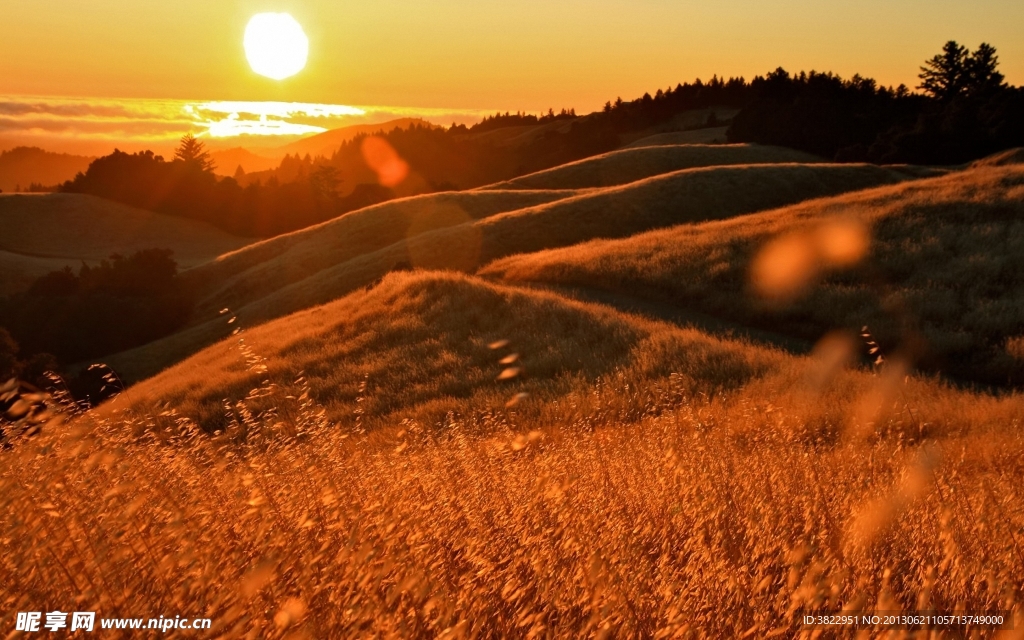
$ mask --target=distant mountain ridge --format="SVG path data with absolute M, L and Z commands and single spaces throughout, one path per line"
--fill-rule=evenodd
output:
M 414 125 L 430 127 L 437 126 L 421 118 L 401 118 L 381 123 L 354 125 L 331 130 L 287 144 L 274 150 L 274 155 L 278 157 L 297 154 L 302 157 L 308 154 L 314 157 L 319 156 L 330 157 L 343 144 L 362 134 L 371 134 L 382 131 L 386 133 L 398 129 L 408 129 Z
M 239 166 L 246 173 L 263 171 L 277 167 L 280 161 L 275 152 L 273 157 L 258 154 L 246 148 L 240 146 L 234 148 L 210 151 L 210 155 L 216 166 L 214 170 L 216 174 L 224 176 L 234 176 Z

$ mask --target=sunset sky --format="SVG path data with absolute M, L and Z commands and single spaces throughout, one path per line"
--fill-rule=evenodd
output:
M 4 0 L 0 42 L 0 96 L 124 99 L 278 101 L 432 109 L 435 121 L 451 121 L 452 113 L 471 120 L 481 111 L 572 107 L 587 113 L 619 95 L 628 100 L 650 90 L 713 74 L 753 76 L 775 68 L 832 70 L 846 77 L 858 72 L 888 84 L 915 84 L 919 64 L 952 38 L 973 48 L 985 40 L 998 48 L 1003 72 L 1011 83 L 1024 84 L 1024 4 L 1018 0 L 985 0 L 968 3 L 945 0 L 772 1 L 584 0 L 503 0 L 376 0 L 370 3 L 329 0 L 189 0 L 142 2 L 135 0 Z M 309 65 L 293 78 L 277 81 L 258 76 L 248 67 L 241 37 L 250 16 L 263 11 L 288 12 L 302 25 L 309 39 Z M 0 140 L 22 125 L 0 120 Z

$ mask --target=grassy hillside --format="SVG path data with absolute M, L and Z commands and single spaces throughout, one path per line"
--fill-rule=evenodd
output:
M 421 224 L 422 233 L 404 237 L 412 227 L 376 218 L 372 212 L 392 211 L 396 215 L 424 216 L 448 224 L 466 219 L 465 213 L 437 202 L 485 204 L 504 202 L 504 198 L 543 197 L 543 191 L 529 197 L 529 192 L 474 192 L 399 201 L 367 209 L 346 223 L 347 216 L 310 230 L 254 245 L 189 273 L 203 292 L 195 316 L 197 325 L 180 334 L 108 359 L 133 381 L 150 375 L 224 336 L 226 330 L 216 318 L 219 310 L 227 306 L 249 325 L 327 302 L 372 283 L 398 267 L 472 271 L 499 257 L 585 241 L 597 237 L 618 237 L 684 222 L 726 217 L 804 200 L 909 179 L 904 172 L 863 165 L 765 165 L 686 170 L 624 186 L 588 192 L 451 226 Z M 397 230 L 398 241 L 371 252 L 372 248 L 392 240 Z M 373 233 L 355 233 L 360 228 Z
M 350 419 L 362 380 L 372 380 L 373 400 L 367 399 L 363 408 L 370 414 L 389 421 L 397 413 L 434 423 L 451 410 L 470 412 L 504 404 L 515 390 L 524 390 L 550 398 L 564 394 L 579 380 L 591 380 L 602 375 L 624 375 L 643 385 L 667 373 L 668 360 L 689 349 L 702 388 L 734 387 L 766 371 L 773 359 L 767 350 L 731 345 L 684 330 L 672 330 L 591 305 L 567 301 L 553 294 L 515 290 L 456 274 L 421 272 L 390 275 L 379 285 L 331 303 L 279 319 L 239 334 L 245 346 L 230 337 L 131 389 L 134 407 L 148 411 L 168 402 L 209 430 L 226 427 L 221 398 L 243 399 L 263 379 L 274 379 L 285 393 L 292 393 L 291 381 L 302 370 L 316 399 L 327 408 L 330 420 Z M 495 384 L 494 379 L 503 369 L 498 360 L 512 350 L 521 354 L 513 366 L 524 367 L 523 383 Z M 498 340 L 509 340 L 515 347 L 497 354 L 487 347 Z M 654 339 L 654 334 L 667 331 L 672 336 Z M 684 365 L 677 373 L 690 371 Z
M 774 166 L 729 167 L 678 172 L 611 189 L 578 193 L 571 191 L 486 191 L 436 194 L 390 202 L 351 213 L 321 225 L 261 242 L 224 256 L 189 275 L 201 286 L 208 310 L 244 304 L 325 269 L 438 229 L 466 224 L 477 226 L 477 230 L 459 229 L 380 254 L 385 271 L 401 263 L 414 267 L 440 268 L 450 265 L 430 262 L 431 245 L 441 244 L 457 252 L 476 251 L 480 254 L 459 270 L 470 270 L 498 256 L 571 244 L 597 237 L 615 237 L 682 222 L 716 218 L 765 209 L 787 203 L 904 180 L 909 177 L 899 172 L 864 165 L 826 166 Z M 470 248 L 461 239 L 467 234 L 481 237 Z
M 1013 421 L 1024 413 L 1024 397 L 970 394 L 882 367 L 877 373 L 843 368 L 847 350 L 827 340 L 805 358 L 619 314 L 607 309 L 457 274 L 392 274 L 374 289 L 241 333 L 130 391 L 109 408 L 15 445 L 0 466 L 0 536 L 10 542 L 0 562 L 0 598 L 28 593 L 88 610 L 111 611 L 126 592 L 144 612 L 180 607 L 214 619 L 213 633 L 235 637 L 254 627 L 277 635 L 338 636 L 677 637 L 797 636 L 801 612 L 832 612 L 851 602 L 867 611 L 959 606 L 972 611 L 1010 609 L 1024 569 L 1018 538 L 1024 515 L 1019 495 L 1024 447 Z M 195 429 L 194 419 L 224 430 L 211 439 Z M 496 381 L 503 368 L 522 364 L 520 375 Z
M 685 306 L 728 319 L 813 340 L 835 326 L 857 331 L 866 324 L 888 353 L 901 349 L 926 369 L 993 384 L 1024 384 L 1024 167 L 982 167 L 950 175 L 850 194 L 727 221 L 683 226 L 616 241 L 597 242 L 504 260 L 485 269 L 485 274 L 517 282 L 538 282 L 613 290 Z M 829 253 L 845 251 L 861 242 L 860 233 L 868 253 L 851 269 L 828 269 Z M 794 299 L 775 300 L 749 297 L 747 293 L 758 288 L 762 276 L 781 278 L 777 283 Z
M 570 189 L 604 187 L 622 185 L 645 178 L 683 169 L 714 166 L 774 163 L 813 163 L 821 160 L 808 154 L 783 148 L 753 145 L 672 145 L 622 149 L 484 187 L 488 189 Z
M 240 250 L 225 254 L 188 274 L 189 282 L 208 302 L 207 310 L 216 310 L 227 304 L 237 304 L 253 287 L 262 292 L 268 292 L 297 281 L 313 273 L 363 254 L 378 250 L 417 234 L 464 223 L 503 212 L 549 202 L 574 195 L 575 191 L 449 192 L 425 195 L 391 201 L 349 213 L 321 224 L 252 244 Z
M 191 267 L 243 246 L 251 240 L 230 235 L 203 223 L 157 214 L 86 195 L 74 194 L 48 194 L 44 195 L 0 195 L 0 251 L 4 251 L 4 262 L 11 267 L 0 270 L 0 293 L 15 291 L 48 271 L 69 265 L 76 269 L 81 262 L 94 263 L 114 253 L 128 254 L 145 248 L 168 248 L 174 250 L 174 259 L 184 268 Z
M 623 147 L 625 149 L 630 149 L 657 146 L 696 145 L 721 144 L 727 140 L 726 136 L 727 126 L 697 129 L 686 131 L 671 132 L 655 134 L 641 138 Z
M 94 158 L 46 151 L 36 147 L 17 147 L 0 152 L 0 191 L 12 192 L 19 187 L 25 191 L 32 182 L 49 187 L 59 184 L 74 177 L 76 173 L 85 170 Z
M 990 156 L 971 163 L 971 167 L 998 166 L 1017 165 L 1024 164 L 1024 148 L 1020 147 L 994 154 Z
M 249 400 L 249 410 L 260 411 L 268 406 L 254 390 L 264 388 L 263 380 L 274 382 L 269 398 L 300 394 L 295 378 L 301 373 L 312 397 L 326 409 L 328 420 L 351 423 L 358 405 L 383 426 L 405 416 L 433 424 L 451 411 L 470 414 L 502 405 L 516 393 L 525 391 L 546 402 L 585 388 L 599 378 L 609 378 L 636 390 L 638 403 L 651 401 L 671 385 L 678 398 L 736 392 L 755 395 L 771 387 L 771 398 L 798 403 L 807 366 L 816 357 L 797 357 L 745 341 L 714 338 L 700 332 L 621 313 L 604 306 L 569 300 L 554 293 L 511 287 L 460 274 L 437 272 L 391 274 L 379 284 L 329 303 L 238 332 L 131 389 L 130 403 L 135 411 L 150 412 L 168 404 L 209 431 L 229 426 L 222 400 Z M 932 433 L 958 433 L 973 426 L 991 425 L 1024 406 L 1018 396 L 997 400 L 953 391 L 934 381 L 917 380 L 908 388 L 931 399 L 932 406 L 913 408 Z M 841 406 L 802 407 L 817 414 L 807 427 L 826 429 L 816 435 L 836 437 L 845 423 Z M 944 404 L 948 400 L 974 398 L 987 409 L 976 414 Z M 872 376 L 851 370 L 843 382 L 854 388 L 872 384 Z M 522 369 L 511 381 L 497 385 L 495 378 L 508 366 Z M 499 360 L 512 352 L 518 356 L 504 366 Z M 850 400 L 845 391 L 834 399 L 841 404 Z M 498 350 L 488 347 L 499 341 L 509 341 Z M 118 406 L 126 408 L 130 399 L 125 395 Z M 364 379 L 369 386 L 360 393 Z
M 0 297 L 26 289 L 40 276 L 55 270 L 59 270 L 71 263 L 68 259 L 40 257 L 0 250 Z
M 506 148 L 516 149 L 534 143 L 545 135 L 553 132 L 564 133 L 568 132 L 576 120 L 558 120 L 541 124 L 514 126 L 507 126 L 484 131 L 461 134 L 464 138 L 477 142 L 482 142 Z
M 162 616 L 178 637 L 289 640 L 349 638 L 528 639 L 981 638 L 1024 640 L 1024 167 L 1020 149 L 952 168 L 828 163 L 785 148 L 680 143 L 713 133 L 682 130 L 727 121 L 717 104 L 749 104 L 729 117 L 738 139 L 783 138 L 837 157 L 876 152 L 941 154 L 1005 147 L 1022 90 L 996 88 L 994 49 L 967 56 L 971 72 L 962 95 L 946 101 L 817 73 L 683 85 L 586 116 L 498 114 L 474 128 L 409 127 L 386 135 L 412 172 L 395 199 L 255 244 L 191 223 L 78 196 L 0 197 L 0 287 L 62 261 L 91 261 L 148 247 L 169 247 L 188 268 L 177 278 L 163 253 L 147 254 L 72 278 L 52 278 L 2 314 L 21 350 L 0 330 L 0 393 L 0 628 L 13 629 L 20 611 L 95 611 L 98 618 Z M 866 625 L 861 616 L 898 614 L 1007 615 L 1000 631 L 987 624 Z M 50 350 L 65 362 L 132 346 L 76 376 L 44 373 Z M 330 159 L 349 185 L 369 172 L 358 139 Z M 266 216 L 273 223 L 300 221 L 299 192 L 277 185 L 285 206 Z M 859 629 L 810 628 L 807 616 L 857 615 Z M 177 621 L 212 620 L 209 631 L 178 634 Z M 528 175 L 523 174 L 626 144 L 627 148 Z M 524 177 L 471 191 L 456 191 L 517 175 Z M 9 378 L 28 374 L 48 392 Z M 276 172 L 306 167 L 291 156 Z

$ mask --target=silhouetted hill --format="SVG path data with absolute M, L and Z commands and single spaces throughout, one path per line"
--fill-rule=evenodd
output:
M 0 153 L 0 191 L 13 192 L 18 187 L 25 191 L 33 182 L 48 187 L 57 185 L 74 177 L 76 173 L 85 170 L 94 158 L 46 151 L 40 148 L 21 146 Z
M 50 272 L 36 280 L 27 290 L 7 297 L 0 306 L 0 325 L 8 329 L 27 355 L 51 354 L 65 364 L 141 345 L 173 332 L 186 322 L 191 313 L 192 297 L 177 276 L 177 264 L 170 249 L 149 248 L 126 255 L 115 253 L 93 265 L 80 264 L 76 270 L 70 267 Z
M 271 166 L 252 172 L 245 168 L 246 175 L 240 176 L 222 171 L 218 173 L 236 177 L 241 185 L 262 184 L 274 181 L 280 184 L 292 182 L 307 177 L 314 165 L 334 155 L 340 147 L 356 138 L 362 138 L 368 135 L 386 134 L 392 131 L 415 127 L 438 128 L 423 120 L 418 118 L 402 118 L 378 124 L 366 125 L 354 125 L 324 132 L 268 151 L 277 159 Z M 338 188 L 339 195 L 349 195 L 361 184 L 373 184 L 377 182 L 375 175 L 362 161 L 353 166 L 337 167 L 343 170 Z
M 309 155 L 314 158 L 318 156 L 329 157 L 343 144 L 360 135 L 370 135 L 380 132 L 388 132 L 398 129 L 407 129 L 413 126 L 435 127 L 428 122 L 420 118 L 400 118 L 381 123 L 353 125 L 327 131 L 274 149 L 274 153 L 279 157 L 285 155 L 295 155 L 302 156 Z
M 624 146 L 623 149 L 657 146 L 666 146 L 692 144 L 721 144 L 726 142 L 728 126 L 710 127 L 684 131 L 654 134 L 640 138 Z
M 210 156 L 216 166 L 215 173 L 222 176 L 231 177 L 235 176 L 238 167 L 241 166 L 245 174 L 269 170 L 278 166 L 280 162 L 279 158 L 260 155 L 241 147 L 231 149 L 211 151 Z
M 77 268 L 84 263 L 93 265 L 115 253 L 125 255 L 149 248 L 168 248 L 174 251 L 174 259 L 183 268 L 192 267 L 250 243 L 250 239 L 231 235 L 204 223 L 142 210 L 88 195 L 87 194 L 0 195 L 0 296 L 25 288 L 41 275 L 68 266 Z
M 271 179 L 265 184 L 256 183 L 243 187 L 233 177 L 219 178 L 207 167 L 212 161 L 199 143 L 192 139 L 205 157 L 204 161 L 188 161 L 178 158 L 168 161 L 150 151 L 131 154 L 118 151 L 92 162 L 87 170 L 60 186 L 62 192 L 90 194 L 157 212 L 205 222 L 235 235 L 267 237 L 305 227 L 390 198 L 394 194 L 378 184 L 360 184 L 349 194 L 342 196 L 337 192 L 340 179 L 334 169 L 321 164 L 286 184 Z

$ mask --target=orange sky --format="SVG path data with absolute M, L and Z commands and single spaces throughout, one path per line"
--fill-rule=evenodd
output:
M 751 76 L 775 68 L 832 70 L 848 77 L 857 71 L 886 83 L 916 83 L 917 65 L 952 37 L 972 47 L 984 40 L 997 46 L 1008 81 L 1024 84 L 1024 1 L 982 0 L 969 3 L 944 0 L 775 1 L 601 0 L 430 0 L 376 0 L 367 3 L 338 0 L 178 0 L 174 2 L 126 0 L 5 0 L 0 28 L 0 94 L 238 100 L 271 100 L 445 108 L 533 110 L 567 106 L 586 113 L 619 94 L 627 99 L 679 81 L 718 74 Z M 241 47 L 242 33 L 249 16 L 261 11 L 288 11 L 303 25 L 310 39 L 309 67 L 294 78 L 279 82 L 258 77 L 249 70 Z

